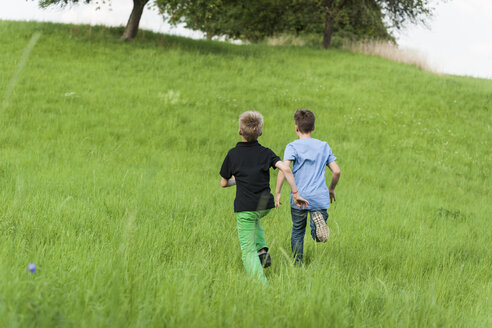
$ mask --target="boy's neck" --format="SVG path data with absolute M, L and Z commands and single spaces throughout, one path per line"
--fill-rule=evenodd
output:
M 311 132 L 307 133 L 303 133 L 299 132 L 297 134 L 299 139 L 302 139 L 311 138 Z
M 247 140 L 242 136 L 241 137 L 241 142 L 250 142 Z M 258 140 L 253 140 L 256 141 Z M 252 140 L 251 142 L 253 142 Z

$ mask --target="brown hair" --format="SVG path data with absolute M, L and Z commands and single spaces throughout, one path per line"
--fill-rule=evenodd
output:
M 255 111 L 248 111 L 241 114 L 239 118 L 239 128 L 241 131 L 243 137 L 249 142 L 254 141 L 262 134 L 263 120 L 263 116 L 259 112 Z
M 308 133 L 314 130 L 315 126 L 315 116 L 313 112 L 307 109 L 297 109 L 294 115 L 295 124 L 296 124 L 298 128 L 301 133 Z

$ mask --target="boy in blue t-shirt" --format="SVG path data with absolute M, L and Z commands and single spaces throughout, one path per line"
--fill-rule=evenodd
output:
M 315 128 L 315 118 L 314 113 L 306 109 L 298 109 L 294 115 L 296 133 L 299 139 L 287 144 L 284 154 L 284 164 L 288 166 L 293 162 L 293 171 L 298 190 L 309 203 L 307 209 L 302 209 L 295 205 L 291 197 L 291 211 L 293 226 L 291 240 L 291 247 L 297 264 L 302 263 L 304 238 L 307 221 L 308 211 L 311 217 L 310 224 L 312 238 L 319 242 L 327 242 L 329 235 L 329 231 L 326 221 L 328 217 L 327 210 L 330 206 L 330 202 L 335 201 L 335 188 L 338 182 L 341 172 L 335 161 L 336 159 L 329 145 L 325 142 L 310 137 Z M 281 171 L 277 179 L 275 203 L 276 207 L 280 207 L 281 189 L 285 178 Z M 327 187 L 325 177 L 325 169 L 327 165 L 332 172 L 332 179 L 329 187 Z

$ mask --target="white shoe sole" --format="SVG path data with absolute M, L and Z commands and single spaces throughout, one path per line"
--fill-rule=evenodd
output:
M 316 235 L 317 239 L 321 242 L 326 242 L 329 238 L 330 232 L 328 227 L 325 221 L 324 220 L 323 215 L 319 212 L 314 212 L 312 215 L 312 219 L 315 225 L 316 229 Z

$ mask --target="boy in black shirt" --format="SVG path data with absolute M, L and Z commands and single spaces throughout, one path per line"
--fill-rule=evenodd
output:
M 263 118 L 261 114 L 255 111 L 248 111 L 239 116 L 239 131 L 242 141 L 229 151 L 223 163 L 220 171 L 222 188 L 237 185 L 236 192 L 236 198 L 234 202 L 234 209 L 237 219 L 237 224 L 243 263 L 248 274 L 255 276 L 261 281 L 266 282 L 266 278 L 263 272 L 262 265 L 267 268 L 271 263 L 268 248 L 264 239 L 264 233 L 259 220 L 269 213 L 270 209 L 275 207 L 274 198 L 270 191 L 269 174 L 270 167 L 280 169 L 284 174 L 291 188 L 295 204 L 302 208 L 310 204 L 299 195 L 293 175 L 289 166 L 285 165 L 273 151 L 259 144 L 257 138 L 262 134 Z

